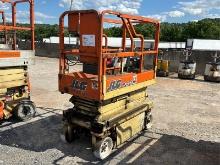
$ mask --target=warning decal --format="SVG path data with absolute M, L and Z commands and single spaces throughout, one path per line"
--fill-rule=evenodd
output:
M 82 35 L 82 45 L 84 46 L 88 46 L 95 47 L 95 35 Z

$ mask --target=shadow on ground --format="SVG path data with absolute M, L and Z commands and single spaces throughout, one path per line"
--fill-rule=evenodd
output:
M 209 84 L 207 83 L 212 84 L 218 84 L 219 82 L 205 81 L 203 77 L 203 75 L 196 75 L 195 79 L 181 79 L 177 77 L 179 76 L 175 73 L 171 73 L 168 77 L 161 77 L 164 78 L 176 80 L 180 80 L 184 81 L 188 80 L 191 81 L 195 81 L 203 83 L 206 83 Z
M 49 149 L 55 149 L 60 151 L 65 155 L 58 159 L 54 160 L 53 164 L 58 164 L 56 163 L 68 156 L 81 158 L 90 164 L 95 163 L 104 164 L 113 163 L 126 164 L 124 163 L 141 164 L 181 164 L 216 165 L 220 164 L 220 144 L 207 141 L 199 141 L 197 142 L 177 136 L 148 132 L 144 132 L 134 138 L 116 150 L 110 157 L 100 163 L 92 154 L 90 142 L 90 137 L 83 137 L 71 144 L 64 143 L 60 138 L 60 132 L 62 125 L 62 120 L 61 115 L 56 114 L 27 124 L 3 131 L 0 130 L 0 144 L 8 146 L 36 152 L 43 152 Z

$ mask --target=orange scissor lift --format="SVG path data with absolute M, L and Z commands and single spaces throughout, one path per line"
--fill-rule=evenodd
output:
M 157 20 L 146 18 L 139 16 L 135 16 L 107 10 L 102 12 L 98 12 L 94 10 L 81 10 L 77 11 L 67 11 L 62 14 L 60 18 L 60 47 L 61 51 L 59 69 L 59 92 L 73 95 L 70 100 L 74 105 L 74 107 L 64 111 L 63 116 L 64 123 L 63 136 L 67 142 L 71 142 L 83 132 L 90 132 L 92 141 L 92 148 L 95 156 L 101 159 L 106 158 L 112 151 L 112 149 L 118 146 L 133 136 L 149 126 L 152 118 L 151 112 L 152 104 L 148 97 L 146 90 L 148 86 L 155 83 L 157 63 L 158 48 L 160 24 Z M 155 30 L 155 37 L 154 48 L 145 50 L 144 46 L 144 38 L 142 34 L 138 34 L 135 29 L 135 24 L 152 24 Z M 115 24 L 122 29 L 122 43 L 116 47 L 112 47 L 108 46 L 108 37 L 104 32 L 104 26 L 109 27 L 105 24 Z M 68 15 L 68 31 L 77 38 L 75 45 L 70 49 L 65 48 L 64 41 L 64 20 Z M 72 59 L 78 59 L 78 62 L 82 64 L 82 71 L 76 71 L 72 65 L 77 64 Z M 134 39 L 141 40 L 139 46 L 135 45 Z M 150 59 L 152 63 L 146 65 Z
M 0 48 L 0 120 L 7 119 L 13 115 L 16 115 L 19 119 L 23 120 L 27 120 L 31 118 L 35 115 L 35 108 L 34 104 L 30 100 L 30 86 L 28 74 L 28 66 L 33 63 L 33 59 L 35 54 L 34 29 L 34 0 L 0 0 L 0 2 L 5 3 L 11 5 L 12 13 L 12 23 L 6 23 L 4 11 L 0 11 L 0 13 L 2 16 L 2 24 L 0 24 L 1 41 Z M 18 4 L 25 4 L 25 3 L 29 5 L 30 9 L 30 27 L 24 26 L 18 26 L 16 19 L 16 8 Z M 30 50 L 19 50 L 17 43 L 17 39 L 16 35 L 17 31 L 30 31 L 31 35 L 30 46 Z

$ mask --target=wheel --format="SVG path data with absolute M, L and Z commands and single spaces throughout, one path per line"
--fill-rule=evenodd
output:
M 169 72 L 163 71 L 158 71 L 157 74 L 158 77 L 168 77 L 169 76 Z
M 213 77 L 205 75 L 204 78 L 205 81 L 209 82 L 213 82 L 220 83 L 220 77 Z
M 209 81 L 208 78 L 209 77 L 205 75 L 204 78 L 205 81 Z
M 149 112 L 146 117 L 146 123 L 145 127 L 146 129 L 150 129 L 152 127 L 153 117 L 151 112 Z
M 61 139 L 68 143 L 72 143 L 74 140 L 76 136 L 76 128 L 74 128 L 74 126 L 70 124 L 64 124 L 63 130 L 63 134 L 61 134 Z
M 196 75 L 194 74 L 190 76 L 190 79 L 193 80 L 195 79 Z
M 168 77 L 169 76 L 169 72 L 165 72 L 165 75 L 163 76 Z
M 20 120 L 22 121 L 26 121 L 32 119 L 34 116 L 35 118 L 36 111 L 36 107 L 33 102 L 28 100 L 23 100 L 25 101 L 20 102 L 15 108 L 14 112 L 16 117 Z
M 182 75 L 180 74 L 178 74 L 178 78 L 181 79 L 182 79 Z
M 106 158 L 112 153 L 113 147 L 114 146 L 112 138 L 108 137 L 105 138 L 99 141 L 95 144 L 95 147 L 93 153 L 96 158 L 97 156 L 97 158 L 102 160 Z
M 163 77 L 168 77 L 169 76 L 169 72 L 163 72 Z

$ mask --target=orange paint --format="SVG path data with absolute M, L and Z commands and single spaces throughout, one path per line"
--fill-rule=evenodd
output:
M 60 92 L 70 94 L 74 96 L 91 100 L 102 101 L 104 97 L 105 92 L 148 81 L 154 79 L 156 70 L 159 38 L 160 25 L 159 21 L 153 19 L 116 12 L 108 10 L 101 12 L 94 10 L 79 10 L 77 11 L 65 11 L 60 17 L 60 52 L 61 50 L 59 68 L 59 88 Z M 134 23 L 151 24 L 155 26 L 156 31 L 154 35 L 155 37 L 154 48 L 151 50 L 144 50 L 144 38 L 143 34 L 138 34 L 135 29 Z M 103 31 L 105 23 L 121 24 L 122 32 L 122 43 L 116 48 L 108 48 L 108 36 Z M 81 63 L 92 64 L 93 69 L 97 69 L 96 75 L 86 74 L 88 73 L 76 72 L 72 73 L 67 71 L 68 65 L 66 62 L 66 55 L 78 56 Z M 64 21 L 66 16 L 68 16 L 69 31 L 78 35 L 80 41 L 80 45 L 78 49 L 66 50 L 64 46 Z M 139 66 L 139 70 L 134 73 L 119 73 L 123 70 L 122 65 L 123 58 L 127 58 L 130 57 L 137 57 L 140 59 Z M 152 70 L 145 71 L 143 68 L 144 60 L 144 56 L 148 55 L 154 55 L 154 59 L 152 65 Z M 140 49 L 136 49 L 134 43 L 132 42 L 130 48 L 126 47 L 126 41 L 128 37 L 133 42 L 135 38 L 139 38 L 141 43 Z M 113 61 L 116 56 L 119 60 L 120 66 L 109 66 L 109 61 Z M 109 71 L 117 71 L 117 75 L 108 75 Z M 109 15 L 117 18 L 115 19 L 110 18 Z
M 4 110 L 4 104 L 1 100 L 0 102 L 0 120 L 3 119 L 4 115 L 3 108 Z
M 1 51 L 0 54 L 0 58 L 13 58 L 20 57 L 20 52 L 18 51 Z

